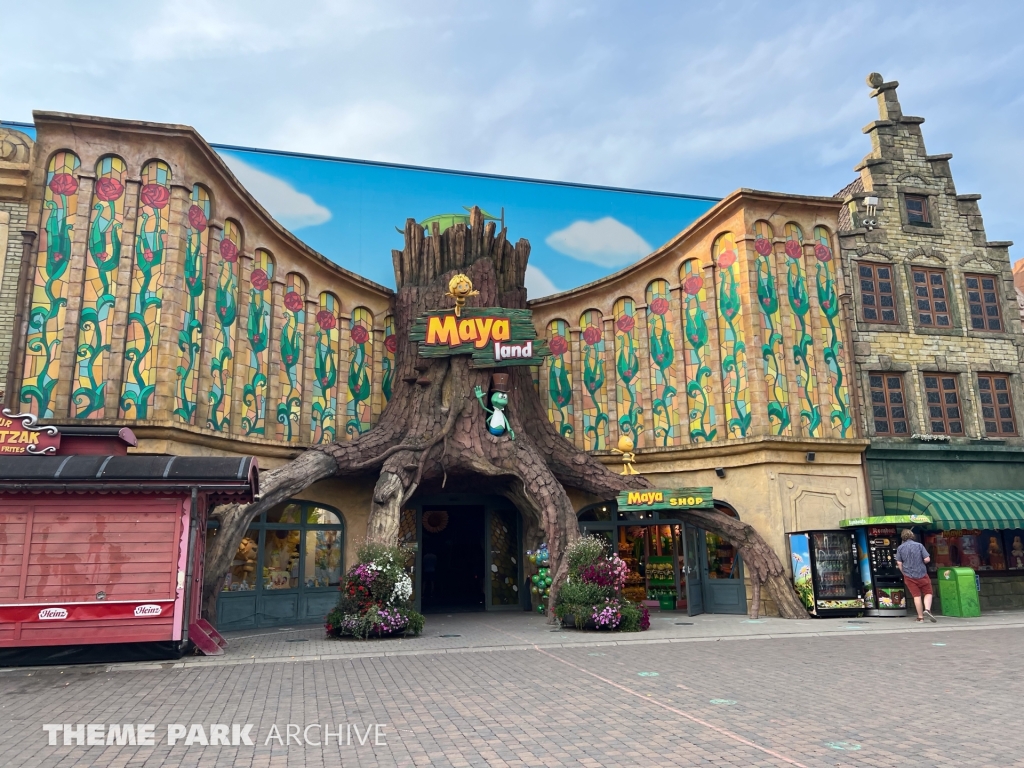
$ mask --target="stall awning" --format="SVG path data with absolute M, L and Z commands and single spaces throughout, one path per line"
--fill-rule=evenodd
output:
M 1024 528 L 1024 491 L 940 490 L 896 490 L 882 492 L 886 515 L 926 515 L 932 518 L 934 527 L 943 530 L 970 529 L 994 530 Z

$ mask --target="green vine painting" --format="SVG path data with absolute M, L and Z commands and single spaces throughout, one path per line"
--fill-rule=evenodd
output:
M 821 419 L 817 401 L 817 381 L 813 365 L 813 339 L 808 326 L 810 303 L 806 286 L 805 269 L 803 261 L 802 233 L 792 225 L 787 225 L 787 241 L 785 245 L 785 253 L 788 258 L 787 275 L 787 291 L 794 327 L 795 342 L 792 352 L 797 371 L 801 421 L 807 435 L 813 437 L 820 437 Z
M 640 447 L 640 440 L 643 430 L 643 409 L 638 385 L 639 381 L 639 359 L 637 353 L 638 342 L 636 336 L 635 305 L 631 299 L 620 299 L 614 304 L 615 332 L 616 371 L 618 378 L 616 389 L 616 398 L 618 413 L 618 425 L 620 434 L 629 436 L 633 441 L 635 447 Z
M 740 270 L 734 237 L 731 233 L 726 233 L 716 240 L 715 252 L 720 280 L 718 288 L 719 341 L 722 358 L 721 366 L 723 385 L 725 392 L 725 418 L 730 437 L 745 437 L 751 423 L 745 342 L 741 318 L 742 307 L 739 289 Z
M 771 433 L 775 435 L 788 435 L 792 433 L 789 409 L 789 399 L 784 360 L 784 342 L 781 325 L 780 306 L 772 260 L 773 256 L 772 231 L 766 222 L 757 222 L 754 248 L 757 254 L 756 269 L 758 302 L 763 328 L 762 357 L 764 378 L 767 395 L 767 407 Z
M 603 332 L 603 321 L 601 313 L 595 310 L 589 310 L 582 315 L 580 322 L 582 342 L 582 380 L 589 399 L 585 396 L 582 411 L 583 430 L 585 439 L 590 441 L 590 450 L 604 450 L 607 446 L 608 413 L 606 405 L 604 361 L 605 346 Z
M 829 233 L 822 227 L 815 227 L 815 238 L 819 241 L 814 248 L 816 263 L 816 283 L 820 316 L 824 321 L 822 328 L 822 348 L 824 361 L 828 369 L 832 397 L 830 420 L 837 437 L 849 437 L 852 421 L 848 387 L 846 383 L 844 349 L 840 329 L 837 325 L 840 308 L 837 290 L 832 250 L 829 245 Z
M 176 372 L 177 377 L 175 413 L 182 423 L 194 424 L 199 380 L 198 368 L 202 345 L 203 306 L 205 295 L 205 269 L 207 262 L 209 235 L 208 219 L 211 213 L 211 202 L 209 193 L 198 184 L 193 187 L 187 218 L 184 271 L 185 303 L 178 343 L 179 356 Z
M 283 301 L 283 324 L 280 342 L 281 366 L 279 370 L 279 380 L 282 391 L 281 400 L 277 406 L 278 438 L 289 441 L 296 439 L 301 411 L 302 395 L 302 380 L 300 375 L 303 344 L 303 330 L 305 322 L 305 297 L 306 285 L 302 278 L 295 274 L 289 274 Z
M 248 359 L 240 353 L 236 375 L 242 376 L 243 386 L 240 426 L 244 434 L 250 436 L 264 436 L 266 432 L 266 414 L 268 379 L 267 353 L 270 342 L 272 294 L 271 283 L 275 268 L 274 262 L 267 250 L 257 249 L 254 255 L 253 267 L 249 277 L 249 302 L 246 320 L 246 338 L 248 345 Z
M 648 344 L 651 363 L 651 412 L 655 442 L 665 446 L 678 443 L 680 430 L 679 418 L 674 401 L 677 394 L 677 384 L 674 370 L 675 356 L 675 344 L 672 331 L 674 324 L 670 301 L 669 284 L 664 280 L 655 280 L 647 287 L 648 319 Z
M 346 432 L 350 439 L 356 437 L 369 429 L 372 423 L 372 415 L 370 402 L 372 366 L 372 342 L 370 332 L 373 325 L 373 317 L 369 310 L 358 306 L 353 311 L 351 319 L 348 382 L 348 394 Z
M 553 320 L 548 325 L 549 348 L 552 354 L 546 361 L 548 385 L 548 415 L 550 420 L 558 425 L 559 433 L 567 439 L 571 439 L 574 432 L 573 420 L 574 416 L 572 398 L 571 361 L 568 323 L 563 320 Z
M 708 345 L 710 338 L 706 311 L 707 295 L 703 277 L 699 273 L 699 263 L 692 259 L 681 267 L 684 337 L 684 364 L 689 422 L 689 438 L 692 443 L 713 441 L 717 435 L 714 407 L 709 397 L 712 391 L 713 372 L 710 365 Z

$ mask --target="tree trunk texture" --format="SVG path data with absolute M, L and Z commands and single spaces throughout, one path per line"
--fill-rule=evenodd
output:
M 524 309 L 526 305 L 525 273 L 530 247 L 522 238 L 514 246 L 474 207 L 468 227 L 461 223 L 427 237 L 414 219 L 406 222 L 404 250 L 392 252 L 397 289 L 394 305 L 396 346 L 394 391 L 376 427 L 354 440 L 313 447 L 292 463 L 261 476 L 261 500 L 248 505 L 230 505 L 214 510 L 222 525 L 207 551 L 204 602 L 208 619 L 215 615 L 216 598 L 232 558 L 250 522 L 259 514 L 319 480 L 329 477 L 377 476 L 367 530 L 368 540 L 396 544 L 401 511 L 418 490 L 484 491 L 504 495 L 521 510 L 526 530 L 542 530 L 548 543 L 553 581 L 549 606 L 550 617 L 566 570 L 565 547 L 580 536 L 576 515 L 564 488 L 570 487 L 610 500 L 621 490 L 651 487 L 645 477 L 617 475 L 563 438 L 549 420 L 527 365 L 500 369 L 510 374 L 506 414 L 516 437 L 490 435 L 486 415 L 473 394 L 476 385 L 489 392 L 492 369 L 473 369 L 470 356 L 422 359 L 408 333 L 415 318 L 427 311 L 453 306 L 453 300 L 445 296 L 450 278 L 459 273 L 468 275 L 479 295 L 469 298 L 467 306 Z M 784 572 L 776 555 L 750 526 L 716 513 L 695 513 L 694 523 L 715 532 L 738 547 L 752 576 L 765 579 Z M 766 583 L 781 612 L 793 604 L 806 616 L 788 582 L 782 579 L 791 599 L 770 579 Z

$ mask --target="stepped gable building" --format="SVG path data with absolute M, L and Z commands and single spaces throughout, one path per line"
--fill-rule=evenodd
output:
M 1024 440 L 1020 418 L 1024 415 L 1024 335 L 1009 254 L 1010 242 L 987 240 L 977 194 L 957 194 L 947 154 L 927 154 L 921 128 L 924 118 L 904 115 L 897 94 L 897 85 L 874 73 L 867 79 L 879 109 L 879 119 L 864 127 L 873 148 L 857 167 L 860 176 L 837 195 L 845 204 L 840 216 L 839 244 L 844 271 L 851 276 L 855 312 L 851 324 L 855 371 L 864 402 L 861 428 L 870 441 L 866 459 L 872 513 L 878 515 L 914 511 L 960 512 L 967 528 L 1003 527 L 996 518 L 1019 503 L 994 501 L 985 491 L 1024 491 Z M 1009 595 L 1008 585 L 985 579 L 983 583 L 983 606 L 998 607 L 1021 601 Z M 929 491 L 952 492 L 931 497 Z M 1018 264 L 1017 280 L 1024 278 Z

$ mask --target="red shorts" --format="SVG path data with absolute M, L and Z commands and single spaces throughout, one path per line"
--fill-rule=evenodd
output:
M 904 575 L 905 586 L 912 597 L 920 597 L 923 595 L 932 595 L 933 593 L 931 581 L 929 577 L 914 578 Z

